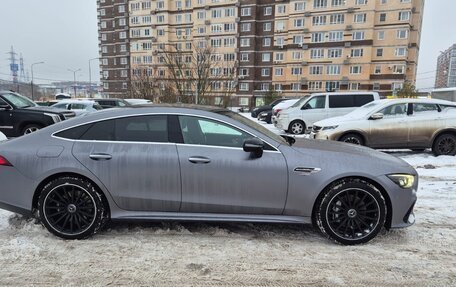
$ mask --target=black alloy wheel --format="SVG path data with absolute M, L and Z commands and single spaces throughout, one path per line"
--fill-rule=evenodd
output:
M 436 156 L 445 155 L 455 155 L 456 153 L 456 136 L 452 134 L 443 134 L 439 136 L 438 136 L 436 140 L 434 141 L 433 148 L 432 147 L 433 152 Z
M 386 206 L 385 201 L 379 190 L 369 183 L 358 179 L 352 179 L 350 180 L 344 180 L 332 186 L 319 203 L 318 209 L 316 215 L 316 221 L 321 231 L 331 239 L 341 244 L 350 245 L 358 244 L 367 242 L 376 236 L 384 225 L 386 216 Z
M 90 182 L 83 179 L 70 177 L 62 177 L 47 184 L 44 188 L 39 201 L 39 212 L 41 220 L 47 229 L 52 233 L 60 237 L 67 239 L 82 239 L 90 236 L 97 232 L 100 227 L 104 217 L 106 216 L 100 194 L 96 190 Z

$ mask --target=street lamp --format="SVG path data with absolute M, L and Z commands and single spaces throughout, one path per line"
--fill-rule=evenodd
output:
M 74 90 L 74 97 L 76 97 L 76 73 L 79 71 L 81 71 L 81 69 L 74 70 L 70 69 L 68 69 L 68 71 L 73 72 L 74 76 L 74 84 L 73 82 Z
M 97 60 L 100 58 L 98 57 L 90 59 L 89 60 L 89 98 L 92 98 L 92 93 L 91 78 L 91 61 L 96 60 Z
M 33 102 L 34 100 L 34 90 L 33 81 L 34 77 L 33 68 L 34 65 L 43 64 L 44 64 L 43 60 L 42 62 L 38 62 L 31 64 L 31 77 L 32 75 L 31 82 L 31 96 Z

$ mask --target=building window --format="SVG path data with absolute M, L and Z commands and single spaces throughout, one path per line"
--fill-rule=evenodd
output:
M 381 66 L 380 65 L 376 65 L 374 70 L 374 74 L 381 74 Z
M 283 68 L 275 68 L 275 76 L 283 76 Z
M 386 13 L 381 13 L 379 19 L 380 17 L 379 21 L 381 22 L 385 22 L 386 20 Z
M 291 89 L 294 91 L 298 91 L 301 90 L 301 86 L 300 83 L 292 83 Z
M 266 31 L 270 31 L 272 30 L 272 26 L 271 22 L 267 22 L 263 24 L 263 30 Z
M 365 38 L 365 32 L 363 31 L 357 31 L 353 33 L 352 38 L 354 40 L 364 40 Z
M 410 11 L 400 11 L 399 14 L 398 20 L 401 21 L 409 21 L 410 19 L 410 15 L 411 15 Z
M 401 30 L 397 30 L 397 39 L 407 39 L 408 37 L 408 33 L 410 32 L 406 29 L 399 29 Z
M 342 55 L 343 49 L 341 48 L 331 48 L 333 49 L 328 49 L 328 58 L 338 58 L 342 57 Z
M 304 11 L 305 7 L 305 2 L 299 1 L 301 2 L 295 2 L 294 5 L 294 10 L 297 11 Z
M 296 28 L 300 28 L 304 26 L 304 19 L 295 19 L 294 22 L 294 27 Z
M 298 45 L 303 43 L 304 41 L 304 37 L 301 35 L 296 35 L 294 36 L 293 37 L 293 44 L 298 44 Z M 282 40 L 283 42 L 283 37 Z
M 351 90 L 355 90 L 355 91 L 359 90 L 359 88 L 360 84 L 358 83 L 350 83 L 349 85 L 349 89 Z
M 242 23 L 241 26 L 241 31 L 244 32 L 250 31 L 251 27 L 251 23 Z
M 264 91 L 268 91 L 269 89 L 269 83 L 261 83 L 261 90 Z
M 360 66 L 351 66 L 350 69 L 350 74 L 361 74 L 362 71 L 362 67 Z
M 311 49 L 310 54 L 311 52 L 311 59 L 316 59 L 325 57 L 324 56 L 324 49 Z
M 376 51 L 376 56 L 379 57 L 383 57 L 383 48 L 377 48 Z
M 367 19 L 367 14 L 365 13 L 359 13 L 354 15 L 354 23 L 365 23 Z
M 251 14 L 251 8 L 249 7 L 245 7 L 241 9 L 241 16 L 250 16 Z
M 239 90 L 242 91 L 248 91 L 249 89 L 249 84 L 247 83 L 240 83 L 239 86 Z
M 308 89 L 312 91 L 317 91 L 322 90 L 323 83 L 320 81 L 310 81 L 309 84 Z
M 393 73 L 396 74 L 404 74 L 405 72 L 405 65 L 394 65 L 393 68 Z
M 351 52 L 351 56 L 352 58 L 356 58 L 363 57 L 363 51 L 365 51 L 361 48 L 356 48 L 358 49 L 352 49 Z
M 320 16 L 315 16 L 312 18 L 312 22 L 313 26 L 315 26 L 326 25 L 327 17 L 326 15 L 318 15 Z
M 314 3 L 314 8 L 326 8 L 328 3 L 327 4 L 328 0 L 314 0 L 313 3 L 314 1 L 313 5 Z
M 280 52 L 281 53 L 276 53 L 275 56 L 275 61 L 278 61 L 279 62 L 284 60 L 284 53 Z
M 327 35 L 329 36 L 328 38 L 329 42 L 336 42 L 343 41 L 343 31 L 332 31 Z
M 270 69 L 268 68 L 262 68 L 261 71 L 261 75 L 264 77 L 266 77 L 270 76 Z
M 380 84 L 378 83 L 374 83 L 373 86 L 373 91 L 379 91 L 380 89 Z
M 250 39 L 248 38 L 242 38 L 240 41 L 240 46 L 243 47 L 249 47 L 250 45 Z
M 332 14 L 330 17 L 330 24 L 343 24 L 345 19 L 345 15 L 343 14 Z
M 264 47 L 268 47 L 271 46 L 271 38 L 263 38 L 263 45 Z
M 326 83 L 326 91 L 336 91 L 340 89 L 340 82 L 336 81 L 329 81 L 327 82 Z
M 284 5 L 277 5 L 277 12 L 278 14 L 282 14 L 286 13 L 286 6 Z
M 262 53 L 262 62 L 270 62 L 270 53 Z
M 301 75 L 302 73 L 302 68 L 300 67 L 292 67 L 291 69 L 292 75 Z
M 292 59 L 294 60 L 298 60 L 302 59 L 302 53 L 298 51 L 293 51 L 292 54 Z
M 247 53 L 241 53 L 240 56 L 240 60 L 243 62 L 245 62 L 249 61 L 249 54 Z
M 333 7 L 344 6 L 346 1 L 347 0 L 331 0 L 331 4 Z
M 311 40 L 312 43 L 315 43 L 324 42 L 325 38 L 325 33 L 323 32 L 318 32 L 316 33 L 312 33 Z
M 270 6 L 266 6 L 268 7 L 264 7 L 264 14 L 265 16 L 272 15 L 272 7 Z
M 384 40 L 385 38 L 385 31 L 379 31 L 377 36 L 378 40 Z
M 341 66 L 339 65 L 331 65 L 327 66 L 327 74 L 330 75 L 339 75 L 341 72 Z
M 407 55 L 407 48 L 403 47 L 398 47 L 400 48 L 396 48 L 395 51 L 395 56 L 398 57 L 403 57 Z
M 309 69 L 309 74 L 312 75 L 322 75 L 323 73 L 323 66 L 310 66 Z

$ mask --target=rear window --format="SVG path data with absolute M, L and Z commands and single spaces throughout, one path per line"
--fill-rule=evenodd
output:
M 71 139 L 78 139 L 93 125 L 91 124 L 86 124 L 88 125 L 84 125 L 69 129 L 55 134 L 57 136 L 62 138 Z

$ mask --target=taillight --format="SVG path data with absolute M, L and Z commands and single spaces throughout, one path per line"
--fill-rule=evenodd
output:
M 0 156 L 0 166 L 12 166 L 12 165 L 7 159 L 2 156 Z

